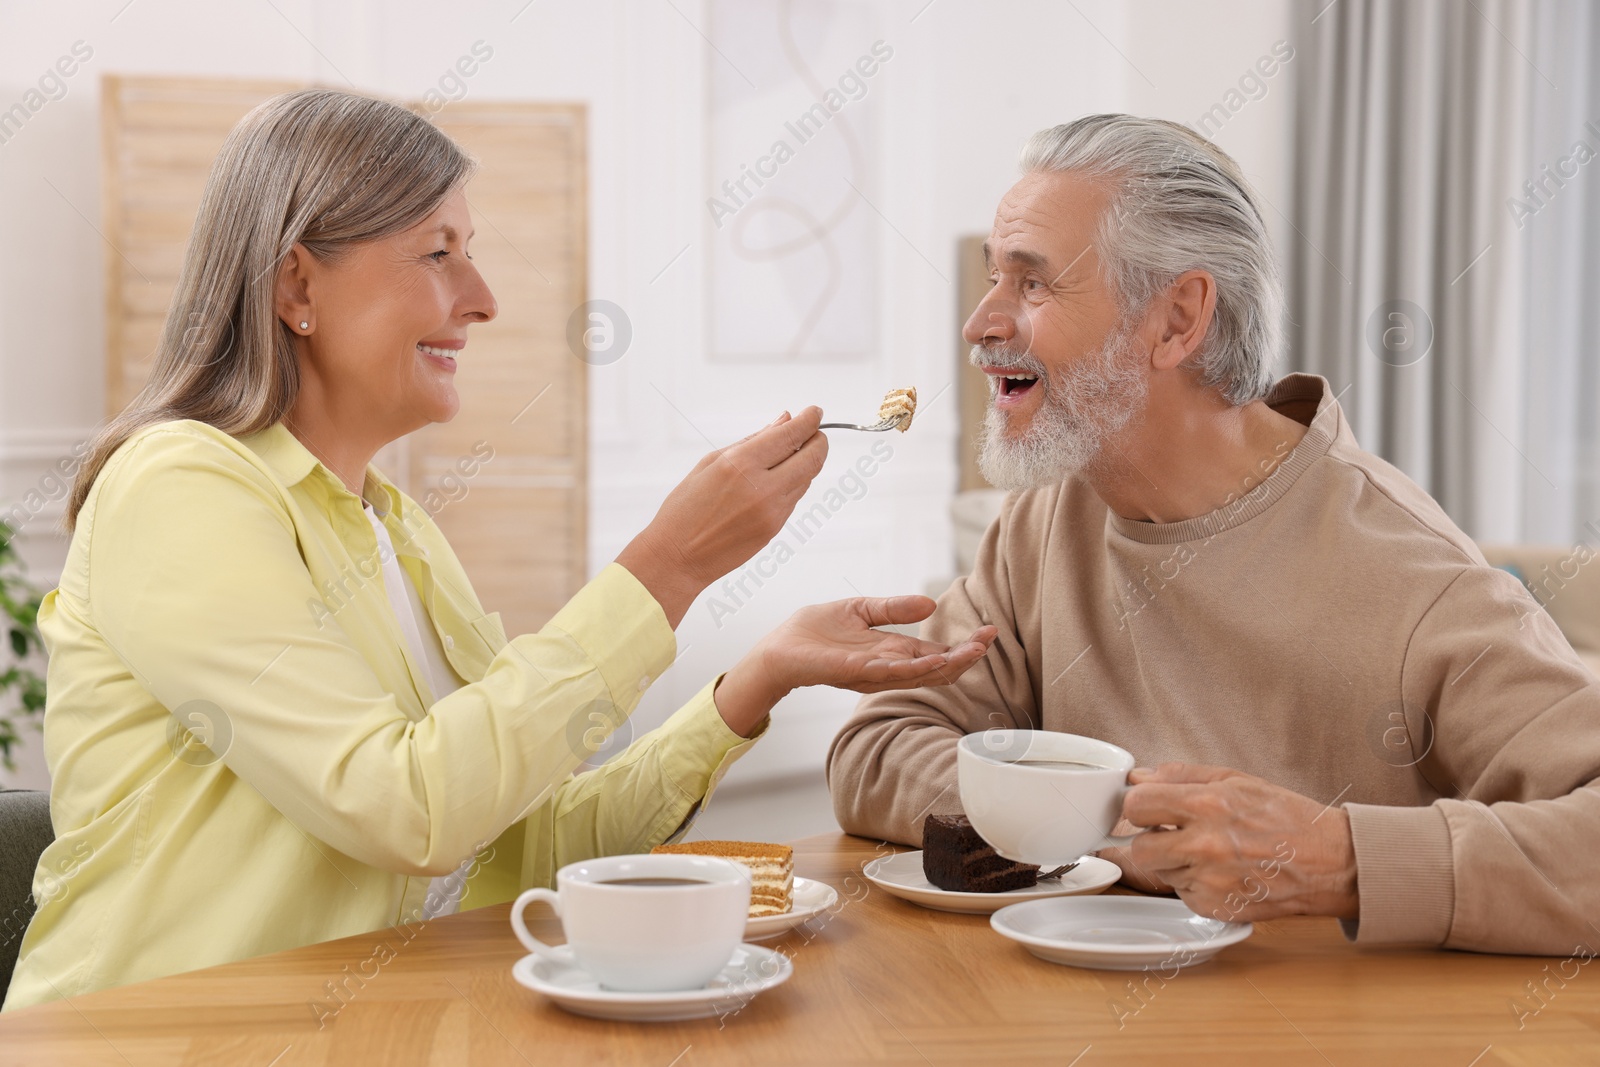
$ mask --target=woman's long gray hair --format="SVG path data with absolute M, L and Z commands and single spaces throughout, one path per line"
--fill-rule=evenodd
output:
M 472 175 L 476 163 L 452 140 L 419 115 L 386 101 L 330 89 L 309 89 L 276 96 L 255 108 L 232 130 L 212 166 L 148 381 L 135 398 L 97 434 L 76 478 L 65 516 L 70 531 L 97 475 L 114 451 L 143 427 L 170 420 L 195 419 L 238 437 L 260 431 L 282 419 L 294 402 L 301 384 L 292 329 L 275 314 L 275 292 L 280 265 L 297 242 L 321 261 L 335 261 L 353 245 L 393 235 L 421 222 Z

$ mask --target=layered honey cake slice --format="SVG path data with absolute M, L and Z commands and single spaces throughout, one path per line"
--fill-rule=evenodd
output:
M 916 389 L 912 386 L 904 389 L 893 389 L 886 394 L 880 405 L 878 416 L 880 420 L 887 419 L 897 420 L 896 429 L 903 433 L 909 428 L 915 413 L 917 401 Z
M 703 855 L 724 858 L 741 864 L 749 870 L 752 882 L 749 917 L 756 918 L 786 913 L 791 910 L 793 899 L 793 851 L 789 846 L 768 843 L 708 840 L 656 846 L 652 853 Z

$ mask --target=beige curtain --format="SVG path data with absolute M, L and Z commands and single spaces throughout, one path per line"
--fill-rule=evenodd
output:
M 1479 540 L 1529 540 L 1528 499 L 1569 493 L 1527 456 L 1526 241 L 1505 201 L 1524 179 L 1533 94 L 1533 6 L 1508 0 L 1306 0 L 1299 13 L 1295 199 L 1289 261 L 1290 366 L 1329 377 L 1362 444 L 1395 464 L 1434 495 L 1457 523 Z

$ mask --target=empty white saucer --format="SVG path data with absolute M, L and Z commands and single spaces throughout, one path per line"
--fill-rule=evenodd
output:
M 1054 879 L 1040 881 L 1035 886 L 995 893 L 955 892 L 944 890 L 930 883 L 923 872 L 922 851 L 918 850 L 882 857 L 867 864 L 863 871 L 868 880 L 895 896 L 934 910 L 967 914 L 989 914 L 1020 901 L 1099 893 L 1120 879 L 1122 871 L 1112 862 L 1093 856 L 1083 856 L 1073 869 Z
M 1224 948 L 1248 938 L 1253 931 L 1251 924 L 1230 923 L 1200 916 L 1176 899 L 1118 895 L 1097 897 L 1040 900 L 1007 906 L 991 915 L 991 927 L 1043 960 L 1087 968 L 1112 970 L 1177 969 L 1207 961 Z
M 791 911 L 780 914 L 748 919 L 744 937 L 751 942 L 769 940 L 780 936 L 814 916 L 833 906 L 838 900 L 838 893 L 828 884 L 795 876 L 793 883 Z
M 559 946 L 557 957 L 526 955 L 512 967 L 515 980 L 574 1013 L 597 1018 L 628 1021 L 668 1021 L 717 1016 L 739 1011 L 755 996 L 786 981 L 793 973 L 793 963 L 784 955 L 763 947 L 744 943 L 735 950 L 727 966 L 704 987 L 692 990 L 664 992 L 623 992 L 603 989 L 595 978 L 578 967 L 567 946 Z

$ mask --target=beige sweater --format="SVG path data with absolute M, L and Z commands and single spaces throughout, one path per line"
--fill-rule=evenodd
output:
M 1600 851 L 1600 687 L 1544 612 L 1513 576 L 1491 567 L 1428 495 L 1389 464 L 1359 448 L 1323 378 L 1294 374 L 1277 383 L 1267 402 L 1311 428 L 1262 483 L 1212 514 L 1160 525 L 1117 517 L 1081 479 L 1010 496 L 983 540 L 972 575 L 954 582 L 923 629 L 929 639 L 954 643 L 985 622 L 1001 631 L 989 655 L 953 686 L 869 695 L 831 747 L 828 776 L 839 823 L 851 833 L 918 845 L 924 812 L 959 810 L 955 747 L 960 735 L 992 727 L 1044 728 L 1100 737 L 1130 750 L 1142 766 L 1176 759 L 1237 768 L 1349 811 L 1357 859 L 1360 921 L 1345 928 L 1363 944 L 1413 942 L 1473 950 L 1564 955 L 1599 943 Z

